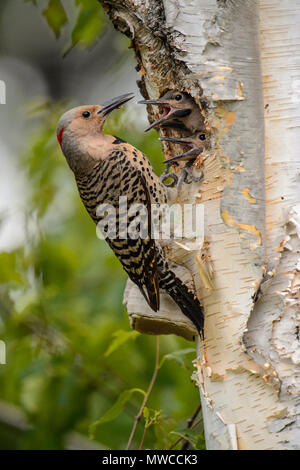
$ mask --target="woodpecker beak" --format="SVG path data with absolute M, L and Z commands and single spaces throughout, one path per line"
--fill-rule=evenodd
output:
M 177 143 L 187 145 L 193 146 L 194 144 L 190 141 L 187 140 L 183 138 L 169 137 L 161 137 L 157 140 L 170 142 Z
M 160 105 L 168 105 L 168 102 L 162 99 L 156 99 L 158 100 L 150 99 L 148 100 L 142 100 L 137 103 L 139 104 L 143 104 Z
M 148 104 L 162 106 L 164 110 L 165 114 L 160 118 L 152 123 L 145 131 L 146 132 L 153 128 L 159 126 L 157 125 L 163 124 L 167 121 L 171 119 L 177 118 L 181 118 L 187 116 L 191 113 L 191 109 L 177 109 L 171 106 L 169 102 L 165 100 L 161 99 L 153 100 L 149 99 L 151 100 L 144 100 L 137 102 L 140 104 Z
M 107 101 L 102 105 L 97 113 L 98 114 L 104 116 L 106 116 L 115 109 L 118 108 L 134 97 L 134 93 L 127 93 L 111 99 Z
M 197 148 L 195 148 L 185 153 L 178 155 L 175 156 L 163 161 L 164 164 L 176 162 L 179 160 L 193 160 L 203 152 L 203 148 L 201 147 Z
M 157 120 L 152 123 L 145 131 L 146 132 L 155 127 L 161 124 L 162 124 L 171 119 L 183 117 L 187 116 L 191 113 L 191 109 L 175 109 L 171 107 L 171 109 L 169 106 L 165 106 L 165 108 L 166 114 Z
M 161 99 L 153 100 L 155 99 L 151 99 L 147 100 L 142 100 L 137 103 L 141 104 L 162 106 L 166 114 L 159 119 L 153 122 L 145 131 L 146 132 L 169 119 L 170 119 L 170 113 L 172 109 L 169 104 L 165 100 Z
M 172 120 L 168 122 L 164 122 L 161 127 L 164 128 L 178 129 L 188 131 L 190 130 L 180 121 L 178 120 Z

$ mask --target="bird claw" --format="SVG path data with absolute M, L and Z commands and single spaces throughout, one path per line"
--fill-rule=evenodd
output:
M 183 183 L 190 184 L 193 182 L 197 183 L 201 181 L 204 175 L 202 171 L 201 174 L 198 178 L 194 176 L 190 167 L 193 163 L 193 161 L 188 161 L 182 169 L 182 170 L 178 179 L 176 186 L 178 190 L 180 189 Z
M 169 166 L 167 163 L 165 170 L 164 171 L 160 177 L 160 181 L 167 187 L 173 187 L 178 184 L 178 177 L 172 172 L 173 173 L 169 173 L 169 170 L 172 164 L 170 162 Z M 164 182 L 168 179 L 170 178 L 174 181 L 171 181 L 170 183 L 166 183 Z
M 193 182 L 199 182 L 204 177 L 203 172 L 200 173 L 202 174 L 198 177 L 194 176 L 191 170 L 187 164 L 183 167 L 182 173 L 186 173 L 184 174 L 186 175 L 184 181 L 186 184 L 190 184 Z M 187 178 L 189 177 L 190 179 Z
M 193 182 L 200 182 L 204 175 L 202 171 L 200 177 L 195 177 L 192 172 L 190 168 L 194 161 L 188 161 L 182 169 L 179 178 L 173 172 L 169 173 L 169 170 L 172 165 L 172 162 L 168 163 L 164 171 L 160 177 L 160 181 L 167 187 L 175 187 L 175 185 L 179 191 L 183 183 L 190 184 Z M 173 180 L 171 183 L 165 183 L 165 181 L 170 178 Z

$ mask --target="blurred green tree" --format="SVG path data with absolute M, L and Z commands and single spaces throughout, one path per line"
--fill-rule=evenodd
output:
M 155 361 L 155 339 L 131 331 L 122 300 L 126 276 L 120 264 L 104 241 L 97 239 L 95 227 L 87 215 L 79 199 L 72 175 L 66 164 L 56 140 L 56 124 L 60 115 L 75 103 L 43 103 L 32 103 L 28 118 L 32 128 L 22 159 L 22 165 L 27 178 L 29 189 L 24 216 L 26 235 L 25 245 L 7 253 L 0 253 L 0 338 L 5 341 L 7 350 L 6 365 L 0 365 L 0 449 L 61 449 L 73 447 L 121 449 L 125 447 L 153 373 Z M 195 431 L 186 429 L 186 422 L 199 403 L 199 391 L 190 382 L 195 352 L 186 341 L 174 336 L 160 337 L 160 354 L 156 380 L 133 439 L 132 446 L 157 449 L 180 448 L 184 439 L 188 439 L 195 448 L 204 448 L 201 419 Z M 74 0 L 77 16 L 66 51 L 77 44 L 91 46 L 105 28 L 106 19 L 97 0 Z M 156 170 L 161 171 L 162 154 L 155 132 L 139 135 L 135 133 L 126 111 L 116 111 L 106 124 L 106 130 L 128 140 L 147 154 Z M 42 13 L 57 37 L 69 18 L 60 0 L 50 0 Z

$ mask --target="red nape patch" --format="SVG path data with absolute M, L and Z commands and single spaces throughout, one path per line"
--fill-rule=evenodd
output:
M 57 135 L 57 138 L 60 145 L 61 145 L 62 141 L 63 133 L 65 129 L 64 126 Z

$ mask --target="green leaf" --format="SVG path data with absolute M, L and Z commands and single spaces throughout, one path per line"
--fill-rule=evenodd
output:
M 203 431 L 202 433 L 198 435 L 197 440 L 195 445 L 195 449 L 198 450 L 205 450 L 206 448 L 205 443 L 205 439 Z
M 183 428 L 175 431 L 171 431 L 171 433 L 177 435 L 182 438 L 186 440 L 191 443 L 195 449 L 198 441 L 199 435 L 195 430 L 188 428 Z
M 111 408 L 98 420 L 90 425 L 89 430 L 90 436 L 93 440 L 97 427 L 102 424 L 109 422 L 115 419 L 122 411 L 126 403 L 128 402 L 134 392 L 141 393 L 145 397 L 145 393 L 142 389 L 136 388 L 123 391 L 119 396 L 117 400 Z
M 95 0 L 76 0 L 75 2 L 78 8 L 78 12 L 75 24 L 72 30 L 71 39 L 65 47 L 63 51 L 63 57 L 66 57 L 73 48 L 77 45 L 87 48 L 93 46 L 102 33 L 104 32 L 106 24 L 106 19 L 101 8 L 99 3 Z
M 91 47 L 96 41 L 104 30 L 107 23 L 106 18 L 100 5 L 96 0 L 76 0 L 75 2 L 78 8 L 78 12 L 75 24 L 72 31 L 71 40 L 64 49 L 63 56 L 66 56 L 74 46 L 78 44 L 84 47 Z
M 179 350 L 173 353 L 170 353 L 163 356 L 160 363 L 159 368 L 161 368 L 165 361 L 168 360 L 173 360 L 180 364 L 181 366 L 185 368 L 184 358 L 187 354 L 194 353 L 195 355 L 195 349 L 193 348 L 188 348 L 180 350 Z
M 105 357 L 108 357 L 111 353 L 115 351 L 122 345 L 129 340 L 135 340 L 138 335 L 139 337 L 140 333 L 134 330 L 130 331 L 120 330 L 115 331 L 112 336 L 114 337 L 113 341 L 112 342 L 105 353 Z
M 143 415 L 145 419 L 145 428 L 147 429 L 154 424 L 158 423 L 160 419 L 162 412 L 162 410 L 156 410 L 145 407 L 143 411 Z
M 16 253 L 12 252 L 11 253 L 3 252 L 4 253 L 0 253 L 0 282 L 12 282 L 10 281 L 22 282 L 22 278 L 20 274 L 16 271 Z
M 67 21 L 67 16 L 63 6 L 60 0 L 49 0 L 48 6 L 43 10 L 43 15 L 46 19 L 47 23 L 54 33 L 57 39 L 59 38 L 61 31 L 62 27 L 64 26 Z
M 150 411 L 149 408 L 148 409 L 145 405 L 143 412 L 143 415 L 146 421 L 146 424 L 148 420 L 150 415 Z
M 83 45 L 87 47 L 92 45 L 98 37 L 103 28 L 103 24 L 102 11 L 97 1 L 93 0 L 76 0 L 76 4 L 78 5 L 79 9 L 77 20 L 72 32 L 72 41 L 73 45 L 74 45 L 80 42 Z

